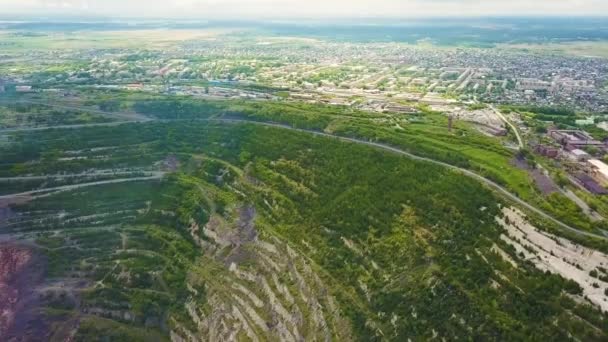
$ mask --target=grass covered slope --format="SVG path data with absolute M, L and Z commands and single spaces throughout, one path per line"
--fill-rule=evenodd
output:
M 494 340 L 605 340 L 608 329 L 605 315 L 585 304 L 577 284 L 539 271 L 499 238 L 503 230 L 495 221 L 501 212 L 495 195 L 473 180 L 434 165 L 414 161 L 370 147 L 283 129 L 246 124 L 228 124 L 177 121 L 14 134 L 2 151 L 5 157 L 0 172 L 10 176 L 67 169 L 75 173 L 98 168 L 118 167 L 151 169 L 160 165 L 172 154 L 180 165 L 163 179 L 87 187 L 10 205 L 12 215 L 2 227 L 2 232 L 31 239 L 49 257 L 49 284 L 76 279 L 85 282 L 45 301 L 49 320 L 56 320 L 55 336 L 60 336 L 68 316 L 75 321 L 76 339 L 144 340 L 172 338 L 178 340 L 260 339 L 411 340 L 436 338 Z M 65 151 L 77 150 L 80 158 L 65 160 Z
M 332 134 L 387 144 L 420 156 L 468 169 L 503 186 L 516 196 L 554 216 L 577 229 L 588 231 L 601 235 L 605 226 L 604 222 L 591 220 L 566 196 L 556 194 L 549 198 L 544 195 L 528 172 L 516 166 L 515 160 L 518 156 L 517 152 L 502 145 L 509 139 L 496 138 L 485 136 L 468 123 L 457 121 L 452 132 L 448 132 L 448 116 L 430 110 L 424 106 L 419 106 L 419 113 L 406 115 L 395 113 L 371 113 L 344 107 L 300 103 L 278 102 L 222 101 L 204 101 L 187 98 L 169 100 L 163 96 L 133 99 L 133 107 L 135 111 L 156 119 L 167 120 L 204 120 L 216 118 L 277 123 L 308 130 L 321 131 Z M 527 152 L 526 156 L 531 158 L 531 154 Z

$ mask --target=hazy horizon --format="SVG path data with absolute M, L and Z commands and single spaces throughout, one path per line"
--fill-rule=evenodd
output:
M 516 0 L 510 1 L 488 0 L 481 3 L 473 0 L 409 0 L 405 1 L 395 0 L 336 0 L 332 1 L 310 0 L 305 2 L 297 0 L 197 0 L 155 1 L 133 0 L 128 1 L 108 0 L 104 1 L 96 0 L 0 0 L 0 5 L 3 10 L 1 16 L 26 16 L 51 18 L 60 16 L 73 17 L 99 17 L 144 19 L 161 18 L 171 19 L 232 20 L 278 20 L 282 19 L 315 20 L 333 18 L 386 18 L 391 19 L 425 17 L 461 17 L 540 16 L 590 16 L 599 17 L 608 15 L 608 2 L 601 0 L 564 0 L 556 1 L 544 0 L 532 1 Z

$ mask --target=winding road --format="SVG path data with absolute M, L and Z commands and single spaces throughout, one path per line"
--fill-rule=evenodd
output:
M 20 193 L 4 195 L 0 196 L 0 200 L 8 199 L 12 199 L 20 197 L 30 197 L 37 194 L 54 193 L 65 191 L 75 190 L 81 188 L 99 185 L 112 184 L 123 183 L 127 182 L 140 181 L 153 180 L 162 178 L 164 174 L 160 173 L 152 176 L 115 179 L 109 180 L 86 183 L 82 183 L 49 188 L 28 191 Z
M 131 112 L 110 112 L 98 109 L 72 105 L 60 104 L 51 104 L 41 101 L 22 99 L 11 101 L 9 96 L 4 98 L 0 98 L 0 103 L 7 104 L 5 103 L 14 104 L 20 103 L 46 106 L 54 108 L 67 110 L 82 111 L 92 113 L 111 118 L 119 118 L 125 121 L 137 121 L 144 122 L 154 120 L 139 113 Z
M 520 150 L 524 148 L 524 143 L 516 126 L 511 123 L 501 112 L 492 105 L 489 105 L 489 108 L 494 111 L 497 116 L 509 126 L 516 136 L 516 137 L 518 141 L 518 145 Z
M 3 177 L 0 177 L 0 183 L 5 182 L 18 181 L 41 180 L 59 179 L 80 178 L 94 177 L 113 176 L 139 175 L 142 176 L 156 176 L 165 174 L 159 171 L 121 171 L 104 170 L 92 172 L 73 174 L 56 174 L 52 175 L 32 176 Z
M 570 226 L 556 219 L 552 216 L 546 213 L 521 199 L 500 185 L 472 171 L 443 162 L 436 160 L 416 155 L 388 145 L 359 139 L 340 136 L 328 133 L 310 130 L 296 128 L 282 124 L 252 121 L 248 120 L 214 118 L 207 121 L 212 121 L 232 123 L 247 123 L 279 128 L 321 136 L 336 139 L 347 142 L 366 145 L 401 155 L 413 160 L 426 162 L 441 166 L 454 171 L 461 173 L 474 179 L 490 187 L 508 199 L 525 208 L 558 225 L 562 228 L 576 234 L 600 239 L 608 241 L 608 237 L 581 230 Z
M 607 236 L 597 234 L 581 230 L 568 225 L 521 199 L 502 186 L 470 170 L 455 166 L 444 162 L 429 158 L 419 156 L 392 146 L 360 139 L 341 136 L 323 132 L 298 128 L 283 124 L 268 122 L 264 122 L 242 119 L 213 118 L 199 119 L 201 121 L 231 123 L 245 123 L 277 128 L 286 129 L 298 132 L 306 133 L 352 143 L 361 144 L 369 146 L 401 155 L 413 160 L 427 162 L 433 164 L 455 171 L 472 178 L 486 185 L 513 202 L 530 211 L 554 223 L 563 229 L 579 235 L 595 238 L 608 241 Z M 121 180 L 108 181 L 89 183 L 72 186 L 68 186 L 55 189 L 48 189 L 20 194 L 15 194 L 26 196 L 38 192 L 57 190 L 67 190 L 71 187 L 75 188 L 86 186 L 120 182 Z M 510 122 L 492 106 L 490 107 L 509 124 L 513 128 L 521 147 L 523 147 L 523 142 L 518 132 Z M 98 124 L 85 124 L 78 125 L 55 127 L 49 127 L 45 129 L 62 128 L 76 128 L 94 126 L 98 126 Z M 114 125 L 128 123 L 140 122 L 138 121 L 115 122 Z M 150 179 L 158 178 L 158 176 L 151 177 L 142 177 L 138 180 Z M 147 122 L 160 121 L 164 120 L 148 119 Z M 130 181 L 137 180 L 139 178 L 131 178 L 123 181 Z M 0 196 L 1 199 L 16 195 L 7 195 L 5 196 Z M 31 130 L 40 130 L 44 128 L 32 128 Z M 29 129 L 23 128 L 18 131 L 26 131 Z M 0 133 L 7 132 L 1 129 Z M 73 109 L 80 109 L 75 107 L 69 107 Z M 83 111 L 87 108 L 79 108 Z M 64 108 L 63 105 L 57 108 Z

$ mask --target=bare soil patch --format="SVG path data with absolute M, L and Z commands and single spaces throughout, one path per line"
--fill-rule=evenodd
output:
M 41 310 L 41 300 L 37 290 L 44 280 L 47 260 L 31 247 L 9 242 L 0 244 L 0 341 L 34 341 L 47 340 L 49 329 L 42 316 Z

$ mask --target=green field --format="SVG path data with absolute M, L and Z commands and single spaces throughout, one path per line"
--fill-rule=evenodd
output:
M 580 42 L 575 41 L 571 42 L 555 43 L 531 44 L 499 44 L 497 47 L 506 49 L 526 52 L 561 55 L 569 55 L 581 57 L 595 57 L 608 58 L 608 43 L 604 41 L 600 41 Z

